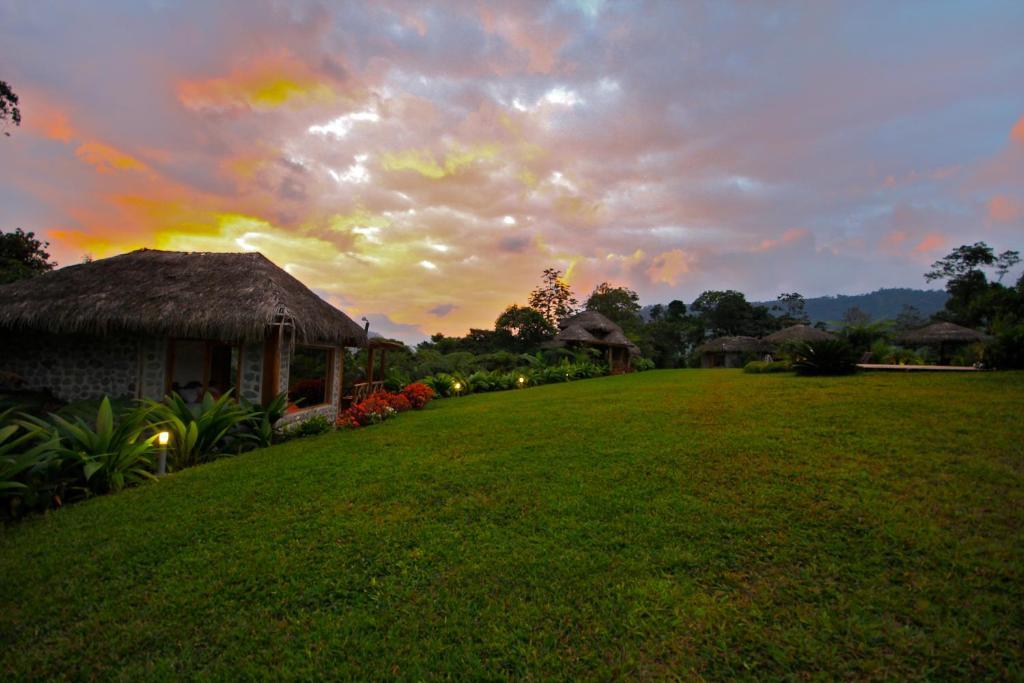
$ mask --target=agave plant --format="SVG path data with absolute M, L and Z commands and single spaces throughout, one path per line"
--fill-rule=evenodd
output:
M 856 371 L 857 354 L 845 339 L 830 339 L 804 342 L 796 347 L 792 364 L 792 368 L 800 375 L 837 375 L 850 374 Z
M 228 441 L 241 426 L 254 418 L 258 411 L 234 401 L 228 391 L 217 399 L 207 392 L 199 405 L 194 408 L 184 401 L 175 391 L 161 402 L 148 402 L 153 420 L 171 433 L 169 452 L 171 465 L 178 469 L 206 462 L 227 451 Z
M 56 414 L 50 414 L 50 422 L 59 440 L 59 446 L 55 451 L 64 468 L 70 468 L 78 474 L 84 487 L 93 494 L 117 491 L 128 485 L 154 478 L 151 472 L 153 456 L 156 452 L 155 435 L 147 436 L 151 429 L 149 418 L 150 408 L 141 407 L 126 411 L 116 421 L 110 400 L 105 397 L 99 404 L 93 424 L 80 417 L 68 419 Z M 27 417 L 42 430 L 48 427 L 47 421 Z

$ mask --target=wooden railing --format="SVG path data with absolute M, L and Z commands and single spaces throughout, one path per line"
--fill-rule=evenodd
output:
M 353 384 L 352 401 L 353 404 L 361 402 L 373 394 L 384 390 L 384 385 L 383 381 L 368 382 Z

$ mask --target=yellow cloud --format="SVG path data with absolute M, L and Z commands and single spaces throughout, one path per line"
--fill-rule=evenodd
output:
M 493 144 L 484 144 L 471 147 L 464 150 L 454 150 L 446 154 L 443 163 L 439 163 L 431 152 L 425 149 L 418 149 L 406 150 L 385 154 L 382 159 L 382 166 L 385 170 L 392 171 L 410 170 L 415 171 L 426 177 L 437 180 L 447 176 L 454 175 L 478 161 L 491 159 L 497 156 L 500 150 L 500 146 Z

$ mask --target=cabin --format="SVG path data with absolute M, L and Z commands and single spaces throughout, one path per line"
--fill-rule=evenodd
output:
M 290 419 L 301 419 L 319 413 L 333 419 L 340 406 L 344 348 L 366 346 L 367 331 L 260 253 L 177 252 L 143 249 L 133 252 L 68 267 L 0 287 L 0 376 L 26 390 L 45 391 L 67 402 L 101 397 L 160 399 L 172 391 L 197 404 L 206 391 L 216 396 L 229 392 L 256 404 L 265 404 L 282 392 L 288 392 Z
M 821 329 L 805 324 L 796 324 L 777 331 L 764 337 L 763 341 L 770 343 L 774 351 L 779 352 L 800 344 L 824 341 L 833 341 L 839 339 L 837 335 Z
M 742 336 L 714 338 L 698 346 L 695 350 L 700 356 L 702 368 L 742 368 L 752 360 L 760 360 L 767 357 L 772 353 L 773 347 L 771 343 L 754 337 Z
M 544 345 L 553 348 L 574 348 L 587 347 L 597 349 L 608 364 L 611 374 L 624 374 L 632 371 L 632 357 L 640 355 L 640 350 L 625 335 L 621 327 L 602 314 L 595 311 L 584 311 L 563 320 L 559 324 L 559 331 L 552 342 Z

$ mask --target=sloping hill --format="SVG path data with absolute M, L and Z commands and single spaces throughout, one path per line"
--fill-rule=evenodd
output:
M 182 472 L 155 484 L 98 499 L 0 531 L 0 670 L 5 678 L 235 679 L 522 678 L 907 678 L 1010 678 L 1023 667 L 1020 625 L 1024 619 L 1024 551 L 1020 523 L 1024 492 L 1019 436 L 1024 405 L 1024 374 L 870 375 L 825 380 L 719 371 L 654 372 L 443 401 L 378 427 L 303 440 Z
M 853 307 L 858 307 L 876 320 L 895 319 L 904 306 L 915 306 L 925 319 L 944 308 L 948 295 L 944 290 L 922 290 L 906 288 L 887 288 L 864 294 L 815 297 L 806 299 L 805 309 L 812 322 L 834 322 L 842 320 L 844 312 Z M 776 302 L 761 302 L 757 304 L 770 307 Z

